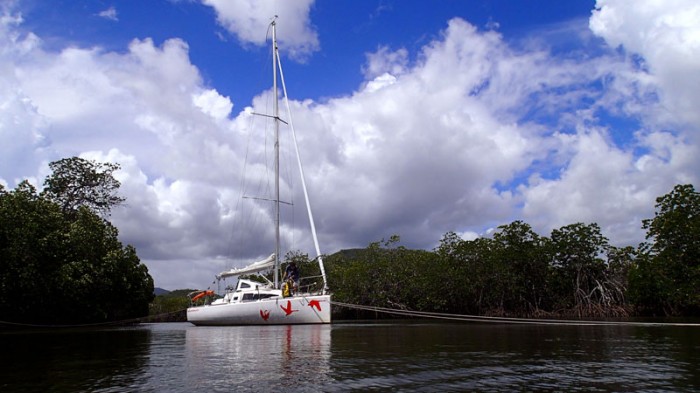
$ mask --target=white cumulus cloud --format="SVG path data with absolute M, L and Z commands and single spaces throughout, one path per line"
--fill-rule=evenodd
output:
M 441 33 L 417 53 L 388 49 L 378 37 L 377 50 L 365 57 L 364 82 L 357 89 L 324 101 L 299 100 L 291 102 L 324 253 L 361 246 L 398 233 L 408 246 L 430 248 L 449 230 L 469 239 L 520 218 L 544 236 L 557 227 L 578 222 L 597 222 L 615 244 L 633 245 L 642 240 L 641 219 L 653 216 L 654 199 L 681 182 L 698 184 L 699 74 L 695 2 L 600 1 L 590 20 L 590 29 L 603 40 L 582 44 L 595 46 L 589 53 L 579 50 L 561 55 L 543 47 L 516 48 L 495 31 L 482 31 L 461 18 L 450 19 Z M 23 178 L 43 179 L 49 161 L 75 155 L 122 164 L 117 175 L 128 203 L 111 215 L 123 242 L 135 245 L 159 286 L 167 288 L 202 287 L 220 270 L 231 265 L 232 248 L 238 249 L 237 258 L 267 256 L 273 233 L 265 203 L 247 200 L 255 214 L 244 215 L 237 205 L 241 195 L 266 193 L 270 185 L 262 181 L 243 183 L 239 173 L 245 157 L 255 158 L 246 168 L 249 174 L 265 174 L 264 161 L 269 161 L 270 145 L 246 137 L 254 113 L 265 113 L 270 92 L 264 89 L 236 112 L 230 99 L 206 84 L 189 55 L 188 43 L 177 37 L 156 44 L 149 38 L 134 39 L 122 52 L 75 45 L 55 50 L 46 49 L 40 36 L 20 32 L 22 18 L 5 10 L 0 20 L 0 182 L 12 187 Z M 309 13 L 311 2 L 229 2 L 205 0 L 215 10 L 219 22 L 245 43 L 262 44 L 270 14 L 286 15 L 280 25 L 292 53 L 303 58 L 320 49 Z M 283 237 L 308 251 L 309 238 L 299 235 L 306 224 L 302 214 L 296 214 L 294 223 L 283 227 Z M 298 185 L 285 180 L 281 188 L 299 204 Z
M 319 49 L 319 42 L 318 37 L 311 23 L 309 13 L 314 0 L 277 1 L 273 0 L 244 0 L 238 1 L 216 0 L 202 0 L 202 3 L 211 7 L 215 10 L 218 22 L 242 42 L 257 45 L 263 45 L 268 37 L 265 33 L 268 29 L 273 17 L 278 16 L 280 21 L 278 25 L 278 34 L 280 46 L 294 58 L 302 60 Z

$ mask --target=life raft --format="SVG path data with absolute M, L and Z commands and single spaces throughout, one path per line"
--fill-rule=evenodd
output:
M 212 290 L 204 290 L 206 291 L 202 291 L 193 297 L 192 296 L 192 301 L 195 301 L 200 299 L 206 296 L 212 296 L 216 293 Z

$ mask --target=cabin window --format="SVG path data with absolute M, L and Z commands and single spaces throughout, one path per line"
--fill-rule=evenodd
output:
M 242 284 L 241 282 L 240 288 L 249 288 L 251 287 L 250 284 L 243 282 Z
M 242 299 L 243 301 L 247 301 L 254 300 L 254 294 L 250 293 L 246 293 L 248 294 L 243 294 L 243 298 Z

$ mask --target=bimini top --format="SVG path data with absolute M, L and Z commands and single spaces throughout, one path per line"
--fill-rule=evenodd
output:
M 224 278 L 246 274 L 251 274 L 266 270 L 271 268 L 274 266 L 276 258 L 274 253 L 267 258 L 253 263 L 247 266 L 240 268 L 236 268 L 226 271 L 220 273 L 215 277 L 220 280 Z

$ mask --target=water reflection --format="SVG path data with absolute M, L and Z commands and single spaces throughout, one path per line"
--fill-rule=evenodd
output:
M 0 358 L 0 391 L 43 392 L 51 391 L 58 392 L 96 391 L 109 392 L 125 391 L 142 378 L 147 361 L 151 340 L 151 332 L 147 330 L 113 330 L 73 330 L 51 331 L 7 332 L 0 333 L 0 344 L 2 351 Z
M 335 323 L 331 325 L 234 327 L 195 327 L 186 323 L 157 324 L 117 329 L 62 331 L 0 332 L 0 392 L 231 392 L 283 392 L 390 391 L 641 391 L 700 391 L 700 327 L 531 326 L 393 321 L 378 323 Z
M 408 324 L 369 324 L 361 326 L 333 326 L 331 371 L 339 383 L 353 390 L 382 389 L 417 391 L 452 391 L 457 390 L 500 391 L 504 390 L 609 391 L 650 390 L 687 391 L 689 387 L 698 388 L 699 354 L 687 360 L 679 358 L 691 353 L 698 354 L 699 329 L 685 329 L 685 335 L 675 343 L 673 336 L 663 332 L 651 333 L 659 336 L 657 341 L 639 335 L 640 331 L 649 331 L 657 328 L 582 326 L 542 326 L 414 323 Z M 671 328 L 677 333 L 683 329 Z M 685 350 L 689 344 L 694 350 Z

